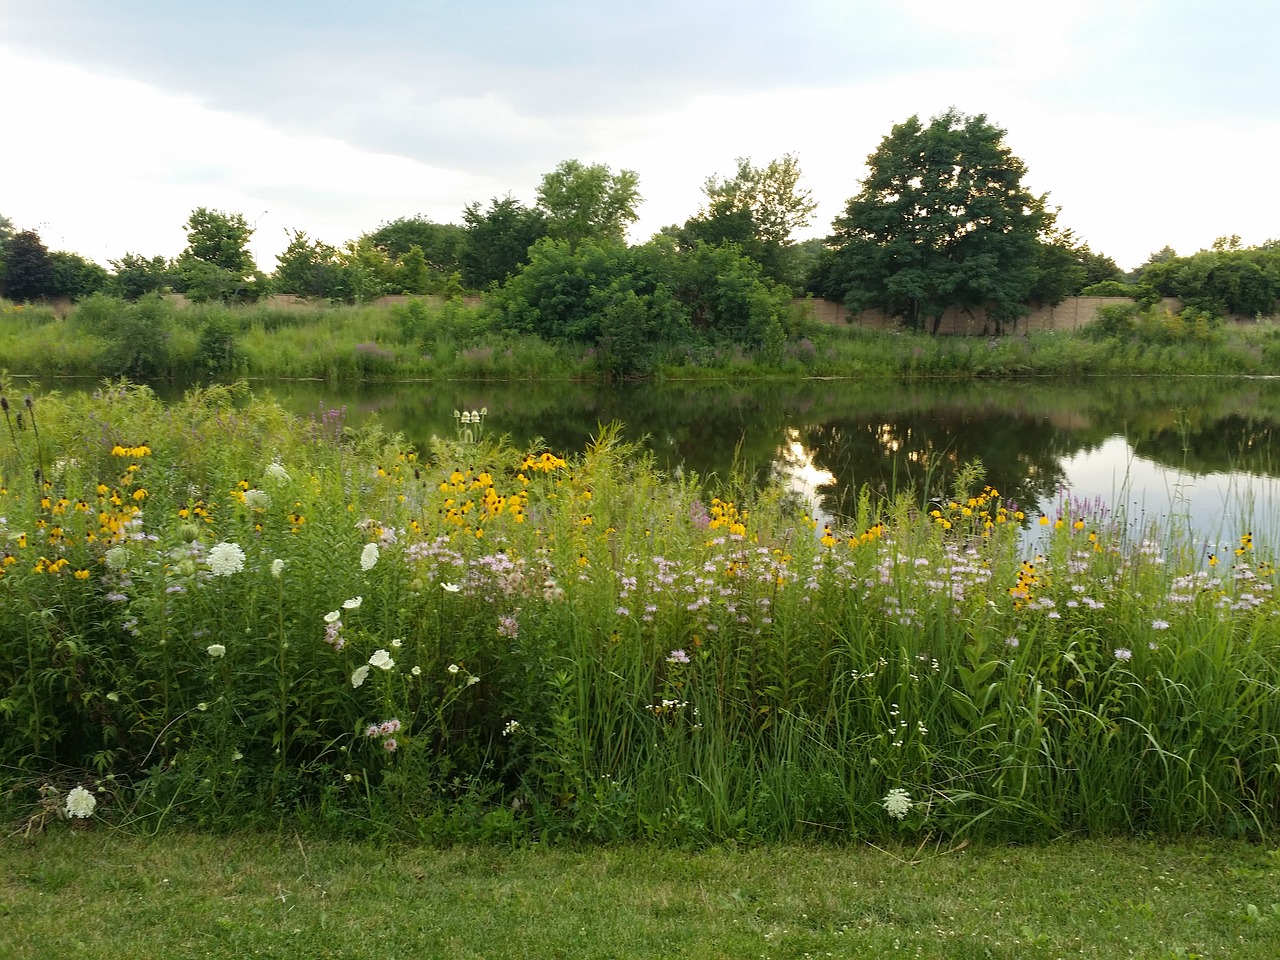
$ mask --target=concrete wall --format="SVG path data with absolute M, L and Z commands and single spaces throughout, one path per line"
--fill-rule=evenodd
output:
M 1073 297 L 1056 306 L 1048 306 L 1033 310 L 1014 324 L 1006 324 L 1005 333 L 1023 333 L 1054 331 L 1076 331 L 1094 319 L 1099 308 L 1103 306 L 1134 303 L 1129 298 Z M 820 322 L 879 330 L 900 328 L 900 321 L 874 309 L 851 315 L 840 303 L 824 300 L 796 300 L 799 305 L 810 304 L 811 316 Z M 995 324 L 987 321 L 984 310 L 970 314 L 953 307 L 944 314 L 937 333 L 947 335 L 994 335 Z M 1175 313 L 1182 309 L 1178 300 L 1165 299 L 1162 306 Z

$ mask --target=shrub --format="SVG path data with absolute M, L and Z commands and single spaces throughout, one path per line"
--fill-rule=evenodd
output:
M 1086 287 L 1081 290 L 1078 295 L 1082 297 L 1122 297 L 1131 299 L 1137 295 L 1137 288 L 1118 280 L 1104 280 Z

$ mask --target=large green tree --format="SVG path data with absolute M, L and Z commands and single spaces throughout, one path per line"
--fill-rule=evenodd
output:
M 546 217 L 549 235 L 554 239 L 565 240 L 573 250 L 586 240 L 601 244 L 624 243 L 626 228 L 638 219 L 637 208 L 642 199 L 638 191 L 638 176 L 634 171 L 623 169 L 615 173 L 605 164 L 586 165 L 575 159 L 561 162 L 555 170 L 544 176 L 537 190 L 537 205 Z
M 188 297 L 197 301 L 255 299 L 262 291 L 263 283 L 249 250 L 249 243 L 253 230 L 241 214 L 232 214 L 201 207 L 191 213 L 186 224 L 188 244 L 176 261 L 177 280 Z
M 97 263 L 86 259 L 78 254 L 64 251 L 52 251 L 49 256 L 52 273 L 51 296 L 77 301 L 107 288 L 111 279 L 107 270 Z
M 809 191 L 799 188 L 800 173 L 799 160 L 793 155 L 787 154 L 763 167 L 753 167 L 749 158 L 738 158 L 736 174 L 728 178 L 711 177 L 703 184 L 707 203 L 697 216 L 686 222 L 681 240 L 691 248 L 699 240 L 712 246 L 735 242 L 744 254 L 757 261 L 770 279 L 795 287 L 801 283 L 800 266 L 792 240 L 793 232 L 810 224 L 816 206 Z
M 444 276 L 459 271 L 462 251 L 466 243 L 467 233 L 466 228 L 457 224 L 440 224 L 421 217 L 400 218 L 382 225 L 367 236 L 370 241 L 383 249 L 391 260 L 398 260 L 414 247 L 418 247 L 428 268 Z
M 467 235 L 460 257 L 462 279 L 465 286 L 471 289 L 479 289 L 504 282 L 529 261 L 529 247 L 548 235 L 547 218 L 541 210 L 525 206 L 510 196 L 493 199 L 486 211 L 476 201 L 464 208 L 463 219 Z
M 965 116 L 952 109 L 924 124 L 915 115 L 892 129 L 868 160 L 869 171 L 859 192 L 835 222 L 821 284 L 823 293 L 845 301 L 853 309 L 880 308 L 918 330 L 930 326 L 935 333 L 946 309 L 985 310 L 997 330 L 1023 313 L 1037 276 L 1037 241 L 1053 219 L 1045 211 L 1044 197 L 1032 194 L 1022 183 L 1026 167 L 1004 143 L 1005 130 L 990 123 L 984 115 Z
M 320 299 L 339 299 L 344 292 L 341 287 L 341 271 L 337 249 L 322 241 L 309 239 L 305 232 L 299 230 L 292 233 L 287 247 L 277 258 L 277 265 L 274 275 L 274 289 L 280 293 Z
M 1087 243 L 1079 242 L 1070 229 L 1047 228 L 1037 244 L 1036 260 L 1037 276 L 1030 293 L 1031 302 L 1041 305 L 1056 305 L 1068 297 L 1079 295 L 1084 288 L 1105 281 L 1122 281 L 1124 274 L 1110 257 L 1092 252 Z
M 26 230 L 13 235 L 5 244 L 4 257 L 4 270 L 0 277 L 0 294 L 16 302 L 26 302 L 54 295 L 54 271 L 50 255 L 38 234 L 34 231 Z
M 114 271 L 110 286 L 111 292 L 116 296 L 129 301 L 136 301 L 147 294 L 160 292 L 170 285 L 173 280 L 173 272 L 169 263 L 162 255 L 149 258 L 133 253 L 126 253 L 118 260 L 109 261 Z
M 1280 243 L 1272 242 L 1259 247 L 1245 248 L 1236 237 L 1224 237 L 1216 240 L 1211 249 L 1199 251 L 1188 257 L 1179 257 L 1168 248 L 1154 255 L 1138 271 L 1138 294 L 1145 303 L 1154 303 L 1164 296 L 1179 299 L 1186 307 L 1218 316 L 1274 316 L 1280 308 Z

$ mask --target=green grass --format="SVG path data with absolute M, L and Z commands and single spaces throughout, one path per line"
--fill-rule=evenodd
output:
M 12 960 L 67 956 L 83 960 L 269 957 L 342 958 L 702 958 L 912 957 L 933 958 L 1225 958 L 1274 960 L 1280 938 L 1280 854 L 1237 843 L 1072 842 L 1026 847 L 909 848 L 717 847 L 695 853 L 633 845 L 586 849 L 388 846 L 321 841 L 293 834 L 175 834 L 148 838 L 54 824 L 46 835 L 0 843 L 0 955 Z
M 338 382 L 467 378 L 490 379 L 595 379 L 603 376 L 599 344 L 554 342 L 506 331 L 498 308 L 485 304 L 413 302 L 389 307 L 321 304 L 289 307 L 207 304 L 180 306 L 171 301 L 147 300 L 135 305 L 97 295 L 75 306 L 64 319 L 47 308 L 0 303 L 0 369 L 26 376 L 128 376 L 138 379 L 228 380 L 241 376 L 257 378 L 317 378 Z M 1280 363 L 1280 332 L 1270 324 L 1214 326 L 1156 310 L 1141 315 L 1140 321 L 1102 338 L 1092 325 L 1077 333 L 1043 333 L 992 338 L 947 336 L 829 326 L 797 318 L 781 349 L 754 353 L 721 341 L 663 344 L 654 376 L 686 379 L 826 376 L 879 378 L 1149 375 L 1253 375 L 1275 373 Z

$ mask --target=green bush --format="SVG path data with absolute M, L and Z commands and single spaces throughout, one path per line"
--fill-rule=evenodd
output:
M 1116 297 L 1133 298 L 1138 290 L 1133 286 L 1117 280 L 1104 280 L 1081 289 L 1078 296 L 1085 297 Z

